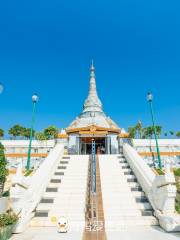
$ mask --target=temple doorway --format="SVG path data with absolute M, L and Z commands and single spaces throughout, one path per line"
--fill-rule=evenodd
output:
M 106 138 L 104 137 L 81 137 L 80 140 L 80 154 L 91 154 L 92 152 L 92 140 L 96 141 L 95 142 L 95 148 L 96 154 L 105 154 L 106 152 Z

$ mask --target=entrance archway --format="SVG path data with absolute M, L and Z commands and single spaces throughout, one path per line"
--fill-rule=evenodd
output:
M 80 154 L 91 154 L 92 152 L 92 140 L 96 141 L 95 142 L 96 155 L 97 154 L 105 154 L 106 152 L 106 138 L 104 137 L 81 137 L 80 140 Z

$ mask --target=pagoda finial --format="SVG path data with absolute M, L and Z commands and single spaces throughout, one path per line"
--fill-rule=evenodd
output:
M 91 65 L 91 70 L 94 70 L 94 62 L 92 58 Z
M 91 65 L 90 70 L 90 80 L 89 93 L 87 98 L 84 104 L 84 108 L 83 112 L 95 112 L 93 111 L 99 112 L 103 112 L 102 108 L 102 104 L 99 98 L 98 97 L 96 87 L 95 71 L 93 59 Z
M 92 58 L 91 66 L 90 70 L 91 72 L 90 76 L 93 77 L 95 77 L 95 75 L 94 71 L 95 73 L 94 62 Z

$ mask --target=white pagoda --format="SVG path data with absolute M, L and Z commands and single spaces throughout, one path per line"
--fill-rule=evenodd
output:
M 93 139 L 96 144 L 96 149 L 102 149 L 101 153 L 119 153 L 119 139 L 121 132 L 121 130 L 117 124 L 109 117 L 107 117 L 103 110 L 103 106 L 101 101 L 98 96 L 96 87 L 95 70 L 93 62 L 90 69 L 90 84 L 88 97 L 86 99 L 84 104 L 82 113 L 69 125 L 66 131 L 69 137 L 69 151 L 72 153 L 83 154 L 87 154 L 91 153 L 91 144 Z

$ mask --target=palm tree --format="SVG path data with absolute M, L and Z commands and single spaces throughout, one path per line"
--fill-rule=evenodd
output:
M 23 127 L 18 124 L 15 125 L 9 129 L 8 133 L 14 137 L 15 138 L 18 136 L 22 136 L 22 131 L 25 129 Z
M 136 128 L 134 127 L 129 127 L 128 129 L 129 137 L 131 138 L 135 138 L 136 134 Z
M 138 133 L 139 138 L 141 139 L 142 137 L 142 123 L 143 122 L 139 121 L 138 122 L 135 128 L 136 128 L 136 129 Z
M 159 139 L 162 133 L 162 127 L 160 126 L 155 126 L 156 130 L 156 132 Z
M 31 128 L 24 128 L 22 134 L 22 136 L 26 138 L 26 139 L 30 139 Z M 33 130 L 32 133 L 32 137 L 36 136 L 35 135 L 35 130 Z
M 150 127 L 143 128 L 143 138 L 146 139 L 152 139 L 153 134 L 154 132 L 153 131 L 153 127 L 152 126 L 148 126 Z
M 0 128 L 0 138 L 3 138 L 4 136 L 4 130 Z

